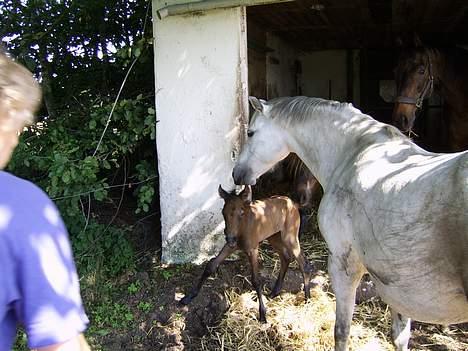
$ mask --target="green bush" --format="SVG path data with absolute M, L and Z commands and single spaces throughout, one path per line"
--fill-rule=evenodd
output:
M 21 140 L 9 166 L 9 170 L 22 177 L 31 180 L 43 188 L 56 203 L 60 210 L 70 233 L 78 266 L 82 274 L 98 267 L 105 272 L 114 275 L 133 267 L 133 252 L 126 234 L 132 228 L 120 228 L 113 225 L 109 219 L 101 219 L 99 208 L 110 208 L 116 212 L 120 204 L 112 198 L 119 197 L 130 189 L 136 200 L 136 213 L 148 212 L 155 196 L 156 160 L 154 143 L 156 118 L 151 98 L 145 98 L 141 95 L 133 99 L 123 99 L 117 103 L 110 120 L 109 118 L 113 105 L 110 101 L 99 100 L 92 103 L 90 108 L 74 109 L 53 120 L 45 120 L 36 124 L 23 133 Z

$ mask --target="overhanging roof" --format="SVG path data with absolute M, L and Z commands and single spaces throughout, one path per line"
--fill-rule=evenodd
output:
M 274 33 L 303 50 L 346 48 L 392 48 L 395 44 L 395 39 L 399 34 L 417 33 L 426 44 L 433 45 L 457 45 L 468 46 L 468 2 L 463 0 L 295 0 L 164 0 L 152 0 L 158 17 L 204 11 L 217 8 L 241 6 L 246 6 L 249 19 L 258 23 L 267 31 Z M 268 4 L 264 6 L 252 6 Z
M 220 8 L 225 8 L 243 6 L 250 6 L 261 5 L 294 1 L 295 0 L 201 0 L 153 0 L 153 5 L 157 15 L 160 19 L 172 15 L 179 15 L 193 12 L 197 12 Z

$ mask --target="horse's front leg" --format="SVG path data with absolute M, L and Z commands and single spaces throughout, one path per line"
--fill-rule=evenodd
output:
M 256 290 L 259 303 L 259 320 L 264 323 L 266 323 L 266 309 L 264 305 L 262 294 L 262 284 L 261 279 L 259 274 L 258 263 L 258 247 L 247 251 L 247 255 L 248 255 L 252 271 L 252 282 L 253 286 Z
M 397 350 L 398 351 L 408 351 L 408 345 L 409 339 L 411 335 L 411 319 L 404 317 L 393 309 L 391 309 L 392 323 L 392 336 L 393 342 Z
M 346 351 L 348 348 L 348 340 L 354 307 L 355 301 L 356 289 L 364 272 L 364 270 L 355 254 L 350 247 L 348 251 L 341 251 L 339 254 L 331 253 L 328 262 L 328 268 L 332 285 L 336 298 L 336 316 L 334 332 L 335 347 L 335 351 Z
M 220 252 L 215 258 L 211 259 L 205 267 L 204 271 L 197 285 L 194 286 L 191 291 L 180 300 L 180 304 L 186 305 L 190 303 L 198 294 L 206 279 L 211 275 L 216 272 L 216 271 L 219 266 L 227 257 L 238 249 L 237 247 L 232 247 L 227 244 L 225 245 Z

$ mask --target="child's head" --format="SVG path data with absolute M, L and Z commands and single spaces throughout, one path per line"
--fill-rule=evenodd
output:
M 40 87 L 29 71 L 9 58 L 5 53 L 0 50 L 0 169 L 4 168 L 8 162 L 14 149 L 18 142 L 18 137 L 24 127 L 32 123 L 34 118 L 34 114 L 39 105 L 41 97 Z

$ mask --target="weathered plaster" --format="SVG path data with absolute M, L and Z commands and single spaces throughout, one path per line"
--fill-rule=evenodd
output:
M 158 161 L 159 167 L 162 237 L 162 259 L 164 263 L 201 262 L 216 252 L 225 241 L 222 233 L 224 226 L 221 212 L 222 202 L 217 193 L 218 185 L 222 184 L 226 188 L 233 188 L 231 173 L 235 156 L 239 150 L 247 106 L 247 78 L 245 8 L 232 8 L 189 15 L 168 17 L 159 21 L 154 15 L 156 96 Z

